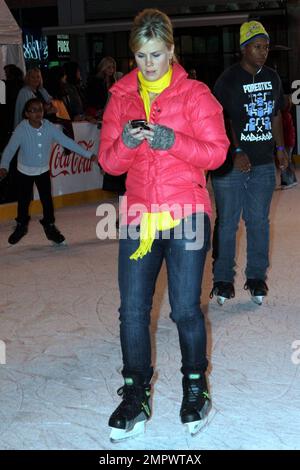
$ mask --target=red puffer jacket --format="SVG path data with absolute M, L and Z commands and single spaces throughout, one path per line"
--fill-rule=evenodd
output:
M 206 85 L 195 80 L 188 79 L 185 71 L 180 65 L 174 64 L 171 85 L 161 93 L 152 104 L 149 121 L 154 124 L 159 124 L 172 128 L 175 133 L 175 142 L 169 150 L 152 150 L 146 139 L 135 149 L 127 148 L 122 139 L 122 131 L 125 124 L 132 119 L 146 119 L 143 103 L 138 91 L 137 68 L 117 82 L 110 90 L 112 94 L 104 114 L 99 151 L 99 163 L 105 171 L 113 175 L 118 175 L 127 172 L 126 188 L 127 206 L 122 209 L 122 213 L 134 204 L 144 205 L 140 212 L 157 212 L 157 206 L 165 205 L 162 210 L 167 210 L 173 206 L 185 207 L 184 217 L 200 210 L 196 205 L 203 204 L 202 210 L 210 214 L 211 208 L 204 171 L 218 168 L 225 159 L 229 143 L 225 130 L 221 105 L 215 99 Z M 183 218 L 176 211 L 169 209 L 174 218 Z

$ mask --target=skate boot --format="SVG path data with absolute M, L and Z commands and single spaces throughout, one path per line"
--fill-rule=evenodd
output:
M 8 241 L 9 244 L 13 245 L 17 243 L 27 234 L 28 230 L 28 226 L 27 224 L 23 224 L 18 222 L 16 227 L 13 233 L 9 236 Z
M 121 403 L 112 414 L 108 423 L 111 428 L 110 440 L 113 442 L 118 442 L 144 433 L 146 421 L 150 418 L 151 412 L 149 401 L 151 385 L 146 385 L 137 377 L 128 377 L 124 379 L 126 384 L 117 391 L 117 392 L 123 399 Z
M 256 279 L 247 279 L 246 284 L 245 282 L 244 289 L 246 290 L 250 290 L 250 294 L 252 299 L 256 304 L 261 305 L 264 297 L 267 295 L 268 289 L 267 285 L 264 280 Z
M 214 294 L 217 298 L 217 301 L 220 306 L 222 306 L 226 300 L 230 299 L 235 297 L 235 292 L 233 283 L 221 281 L 216 281 L 214 283 L 212 291 L 210 293 L 210 298 L 213 298 Z
M 193 436 L 208 422 L 206 418 L 211 408 L 211 401 L 208 390 L 206 379 L 204 374 L 190 374 L 188 377 L 184 376 L 182 384 L 183 388 L 183 398 L 180 411 L 181 422 L 186 425 L 189 433 Z
M 42 225 L 47 238 L 51 241 L 52 241 L 56 244 L 64 244 L 65 240 L 65 238 L 57 228 L 54 223 L 46 224 L 44 222 L 40 221 L 41 225 Z

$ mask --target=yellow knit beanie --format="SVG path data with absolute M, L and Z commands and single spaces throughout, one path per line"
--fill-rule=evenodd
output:
M 269 40 L 269 36 L 263 25 L 260 22 L 256 21 L 250 21 L 242 24 L 240 30 L 240 45 L 241 47 L 247 45 L 249 42 L 258 37 L 263 37 Z

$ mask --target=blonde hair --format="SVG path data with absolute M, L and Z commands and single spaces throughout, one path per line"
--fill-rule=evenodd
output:
M 40 75 L 40 85 L 41 87 L 43 83 L 41 71 L 38 67 L 34 67 L 30 69 L 26 72 L 26 74 L 24 80 L 25 85 L 29 85 L 30 81 L 30 80 L 32 76 L 33 75 L 37 73 Z
M 105 78 L 105 70 L 111 65 L 113 65 L 116 71 L 116 62 L 114 58 L 109 56 L 106 57 L 104 57 L 97 66 L 97 76 L 102 77 L 100 78 Z
M 129 44 L 131 51 L 135 53 L 146 43 L 150 40 L 155 38 L 163 42 L 169 50 L 174 44 L 173 29 L 170 18 L 164 13 L 156 9 L 145 9 L 136 16 L 131 30 Z

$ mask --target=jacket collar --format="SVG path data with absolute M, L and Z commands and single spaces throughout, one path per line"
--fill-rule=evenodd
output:
M 110 91 L 112 94 L 121 95 L 127 94 L 136 96 L 138 92 L 138 79 L 137 77 L 138 69 L 136 68 L 130 72 L 123 77 L 110 88 Z M 176 63 L 173 66 L 173 70 L 172 79 L 170 85 L 167 90 L 172 91 L 173 89 L 175 93 L 177 85 L 187 77 L 187 73 L 183 67 Z

